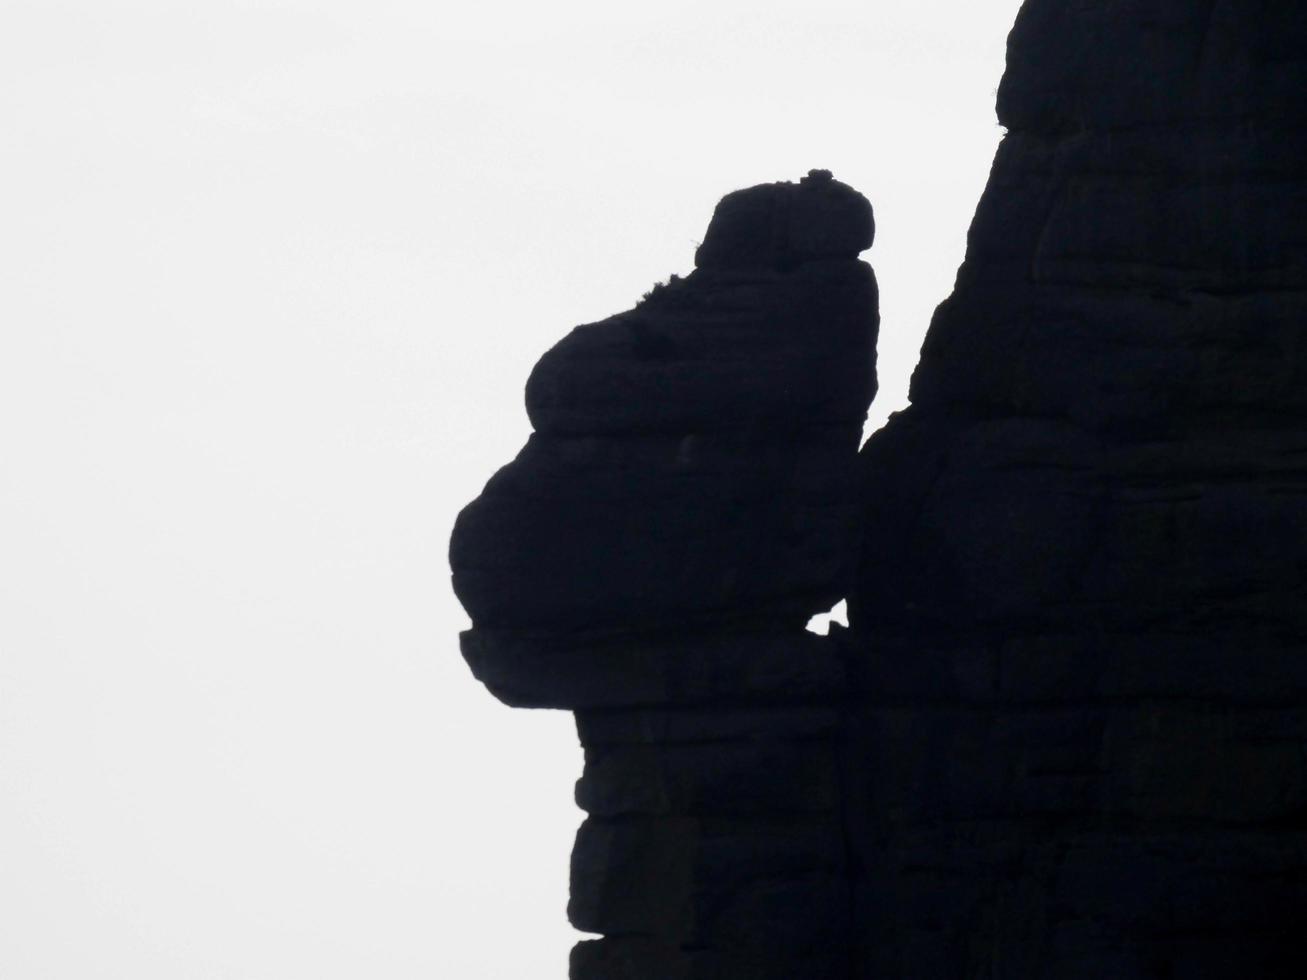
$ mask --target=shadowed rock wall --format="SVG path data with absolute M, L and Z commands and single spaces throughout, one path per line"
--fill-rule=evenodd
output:
M 856 254 L 872 242 L 870 206 L 826 174 L 734 193 L 720 203 L 691 276 L 658 290 L 633 311 L 576 331 L 542 359 L 528 386 L 532 441 L 460 518 L 452 548 L 456 588 L 476 623 L 462 644 L 475 673 L 509 704 L 575 708 L 587 759 L 577 798 L 588 814 L 573 855 L 571 920 L 605 938 L 579 945 L 571 966 L 577 980 L 712 978 L 1242 978 L 1307 976 L 1307 421 L 1307 7 L 1256 0 L 1028 0 L 1012 33 L 998 110 L 1007 132 L 974 222 L 955 293 L 936 312 L 912 386 L 913 403 L 854 456 L 873 381 L 875 282 Z M 822 638 L 803 631 L 807 617 L 848 595 L 852 626 Z
M 1008 130 L 971 231 L 955 293 L 937 312 L 913 380 L 912 405 L 864 448 L 866 537 L 850 610 L 860 710 L 849 736 L 865 800 L 855 849 L 867 872 L 858 918 L 885 922 L 865 960 L 888 976 L 962 976 L 986 966 L 994 977 L 1230 977 L 1307 975 L 1301 930 L 1307 923 L 1307 129 L 1307 15 L 1301 4 L 1200 2 L 1063 3 L 1031 0 L 1014 27 L 997 110 Z

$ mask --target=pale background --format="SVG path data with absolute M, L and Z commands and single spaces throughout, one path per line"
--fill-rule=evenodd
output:
M 571 326 L 628 308 L 655 280 L 686 271 L 715 200 L 733 188 L 829 168 L 874 200 L 883 315 L 879 419 L 900 405 L 931 308 L 948 294 L 998 137 L 993 100 L 1017 0 L 459 3 L 330 0 L 166 3 L 113 0 L 5 0 L 0 12 L 0 976 L 7 980 L 355 980 L 522 980 L 566 975 L 566 861 L 579 815 L 570 801 L 581 758 L 569 715 L 504 709 L 471 678 L 456 650 L 465 618 L 449 591 L 444 549 L 455 513 L 526 438 L 521 388 L 533 361 Z

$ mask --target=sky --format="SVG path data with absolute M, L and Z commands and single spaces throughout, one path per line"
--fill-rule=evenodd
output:
M 1017 0 L 697 0 L 458 4 L 366 0 L 8 0 L 0 9 L 0 735 L 0 972 L 6 980 L 562 979 L 575 934 L 565 921 L 568 851 L 581 815 L 571 801 L 582 758 L 570 714 L 508 710 L 470 677 L 456 646 L 467 620 L 449 589 L 446 543 L 456 513 L 527 438 L 522 388 L 533 362 L 572 327 L 631 307 L 654 282 L 687 271 L 714 204 L 728 190 L 826 168 L 873 200 L 879 232 L 869 259 L 882 285 L 881 390 L 871 425 L 905 405 L 908 379 L 933 308 L 948 295 L 999 137 L 992 105 Z

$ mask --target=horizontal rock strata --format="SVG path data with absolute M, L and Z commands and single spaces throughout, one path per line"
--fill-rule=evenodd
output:
M 1307 21 L 1297 4 L 1155 1 L 1074 4 L 1028 0 L 1013 32 L 998 107 L 1008 131 L 977 214 L 955 293 L 937 312 L 913 380 L 912 405 L 864 448 L 866 539 L 850 612 L 855 641 L 857 719 L 847 751 L 861 766 L 855 858 L 867 868 L 855 915 L 869 941 L 859 976 L 1198 978 L 1307 976 L 1301 929 L 1307 921 L 1307 258 L 1307 111 Z
M 690 276 L 656 289 L 634 310 L 577 330 L 544 357 L 528 384 L 532 441 L 460 517 L 452 548 L 456 589 L 475 621 L 462 646 L 473 672 L 509 704 L 573 708 L 586 757 L 576 799 L 588 814 L 573 853 L 571 921 L 600 937 L 577 946 L 570 969 L 577 980 L 736 980 L 918 978 L 1186 980 L 1307 977 L 1307 377 L 1307 7 L 1268 0 L 1028 0 L 1012 33 L 997 109 L 1007 132 L 976 215 L 955 291 L 935 315 L 912 386 L 913 403 L 856 453 L 860 427 L 874 387 L 875 283 L 856 255 L 872 241 L 870 206 L 826 173 L 734 193 L 720 203 Z M 803 624 L 847 596 L 851 627 L 816 637 Z
M 856 453 L 874 384 L 877 297 L 874 276 L 857 255 L 872 244 L 873 220 L 865 198 L 817 170 L 799 182 L 759 186 L 728 195 L 717 207 L 690 275 L 657 287 L 633 310 L 576 330 L 542 358 L 526 386 L 534 432 L 526 448 L 459 518 L 451 550 L 455 586 L 476 625 L 463 636 L 463 653 L 477 676 L 511 705 L 574 708 L 586 759 L 576 801 L 588 814 L 573 851 L 570 918 L 579 929 L 606 937 L 578 945 L 570 967 L 574 978 L 845 977 L 849 968 L 850 884 L 839 785 L 840 710 L 847 676 L 837 650 L 803 627 L 847 592 L 856 556 L 848 543 L 857 539 Z

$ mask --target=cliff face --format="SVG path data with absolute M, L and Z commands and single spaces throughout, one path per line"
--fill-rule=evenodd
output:
M 1307 19 L 1300 4 L 1141 1 L 1132 3 L 1027 2 L 1012 34 L 998 112 L 1008 131 L 977 214 L 955 293 L 936 314 L 913 381 L 913 405 L 864 448 L 866 539 L 850 609 L 860 710 L 850 738 L 865 796 L 855 849 L 868 870 L 859 918 L 893 922 L 866 959 L 889 976 L 968 975 L 985 965 L 997 977 L 1215 977 L 1307 975 L 1299 930 L 1307 921 L 1307 309 Z
M 476 623 L 463 645 L 472 668 L 504 701 L 575 709 L 587 760 L 577 799 L 589 814 L 573 854 L 572 921 L 606 937 L 577 946 L 573 978 L 1237 978 L 1307 976 L 1307 641 L 1307 8 L 1258 0 L 1028 0 L 1011 35 L 998 115 L 1008 130 L 975 220 L 955 292 L 936 312 L 912 386 L 913 405 L 854 454 L 872 388 L 876 289 L 857 253 L 871 243 L 870 207 L 827 175 L 734 193 L 719 205 L 693 272 L 627 313 L 576 331 L 542 359 L 527 388 L 536 435 L 459 520 L 452 551 L 456 588 Z M 804 621 L 848 595 L 851 629 L 814 637 Z

